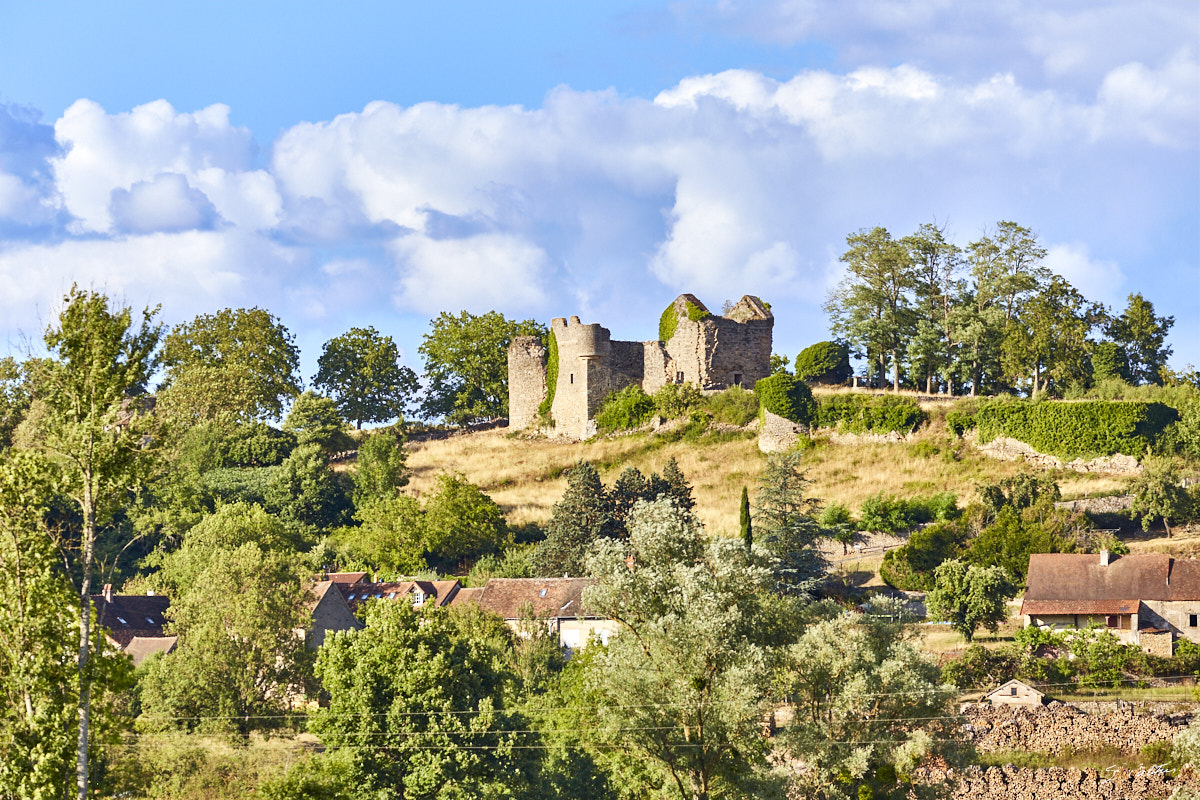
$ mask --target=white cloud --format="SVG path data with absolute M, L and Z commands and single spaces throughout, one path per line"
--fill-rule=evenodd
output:
M 163 304 L 165 313 L 172 319 L 181 319 L 228 305 L 259 302 L 263 292 L 274 292 L 290 275 L 302 256 L 263 239 L 234 232 L 188 231 L 179 233 L 156 233 L 112 239 L 90 239 L 17 247 L 0 252 L 0 313 L 17 325 L 32 327 L 38 324 L 35 314 L 76 283 L 120 296 L 134 306 Z
M 114 189 L 130 189 L 135 183 L 151 181 L 163 173 L 176 173 L 191 178 L 203 170 L 216 169 L 234 173 L 250 169 L 255 147 L 249 130 L 229 125 L 229 107 L 217 104 L 193 113 L 179 113 L 164 99 L 136 107 L 130 112 L 110 114 L 92 100 L 79 100 L 69 107 L 55 125 L 55 136 L 66 152 L 51 161 L 60 195 L 67 211 L 77 218 L 80 231 L 104 232 L 111 228 L 110 197 Z
M 535 245 L 513 236 L 497 234 L 483 234 L 462 239 L 436 240 L 420 235 L 407 236 L 397 240 L 391 248 L 400 271 L 396 301 L 400 307 L 431 314 L 446 310 L 466 310 L 479 313 L 500 307 L 517 310 L 540 307 L 546 300 L 545 286 L 549 264 L 545 252 Z
M 1121 306 L 1125 296 L 1125 276 L 1115 261 L 1092 259 L 1087 244 L 1075 242 L 1048 246 L 1044 263 L 1046 267 L 1065 278 L 1082 294 L 1090 300 L 1102 302 L 1110 306 Z
M 211 228 L 215 222 L 216 212 L 212 204 L 203 193 L 189 187 L 184 176 L 174 173 L 164 173 L 149 181 L 136 182 L 129 190 L 118 188 L 112 191 L 109 213 L 114 227 L 119 230 L 134 233 L 171 232 Z

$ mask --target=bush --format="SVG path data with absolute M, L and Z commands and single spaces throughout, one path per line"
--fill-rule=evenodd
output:
M 710 396 L 705 399 L 705 408 L 712 416 L 713 422 L 734 425 L 740 427 L 748 424 L 755 419 L 759 411 L 759 402 L 755 393 L 738 386 L 734 386 L 726 390 Z
M 866 499 L 860 507 L 859 517 L 862 530 L 887 533 L 899 533 L 911 529 L 919 521 L 906 500 L 885 495 L 882 492 Z
M 961 437 L 968 431 L 976 428 L 978 411 L 987 401 L 981 398 L 973 398 L 955 401 L 946 415 L 947 426 L 952 430 L 954 434 Z
M 799 379 L 811 382 L 827 382 L 842 383 L 849 379 L 853 372 L 849 362 L 849 350 L 844 344 L 825 341 L 810 346 L 799 353 L 795 361 L 795 374 Z
M 1074 544 L 1065 537 L 1057 535 L 1039 522 L 1025 518 L 1011 507 L 1004 507 L 991 525 L 973 539 L 963 555 L 966 560 L 982 566 L 998 565 L 1002 567 L 1020 583 L 1024 584 L 1028 570 L 1029 556 L 1036 553 L 1048 553 L 1071 552 Z
M 761 408 L 797 424 L 811 425 L 817 410 L 811 391 L 804 382 L 792 376 L 783 373 L 779 373 L 762 379 L 757 382 L 754 390 L 760 404 Z
M 1016 657 L 1007 652 L 990 650 L 979 644 L 971 644 L 962 656 L 947 663 L 942 669 L 942 680 L 955 686 L 961 691 L 991 688 L 1009 680 L 1015 672 L 1019 663 Z
M 943 561 L 957 557 L 967 537 L 966 529 L 951 522 L 940 522 L 914 532 L 910 537 L 908 543 L 885 554 L 880 569 L 880 575 L 890 586 L 907 591 L 927 591 L 933 587 L 933 572 Z
M 694 411 L 700 409 L 705 399 L 695 384 L 689 382 L 681 384 L 668 383 L 661 387 L 653 396 L 653 402 L 658 414 L 665 419 L 675 419 L 690 415 Z
M 858 434 L 867 433 L 881 434 L 894 432 L 906 435 L 912 432 L 928 418 L 913 398 L 900 396 L 874 396 L 844 393 L 824 396 L 819 399 L 817 410 L 817 423 L 818 427 L 835 428 L 841 431 Z
M 653 415 L 656 406 L 655 401 L 636 384 L 632 384 L 608 395 L 595 416 L 598 429 L 606 433 L 637 428 L 644 424 Z
M 1003 435 L 1024 442 L 1039 452 L 1064 458 L 1107 456 L 1117 453 L 1139 456 L 1145 453 L 1167 426 L 1179 418 L 1177 410 L 1161 403 L 1124 401 L 1036 402 L 1007 400 L 986 403 L 977 411 L 976 420 L 980 441 L 985 443 Z

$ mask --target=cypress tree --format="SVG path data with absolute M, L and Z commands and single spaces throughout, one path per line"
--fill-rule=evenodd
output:
M 747 551 L 751 549 L 753 542 L 753 536 L 748 489 L 744 486 L 741 493 L 740 510 L 740 523 L 741 535 Z

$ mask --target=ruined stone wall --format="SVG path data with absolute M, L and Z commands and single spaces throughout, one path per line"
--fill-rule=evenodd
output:
M 643 355 L 643 376 L 642 387 L 645 392 L 652 395 L 660 389 L 667 383 L 673 381 L 676 372 L 674 364 L 663 343 L 656 340 L 642 343 Z
M 746 296 L 731 310 L 729 318 L 713 315 L 697 320 L 689 319 L 689 305 L 708 314 L 707 308 L 693 295 L 683 294 L 673 303 L 677 321 L 675 331 L 665 348 L 674 367 L 674 382 L 690 382 L 702 389 L 722 389 L 734 385 L 752 387 L 756 381 L 770 374 L 770 361 L 774 318 L 758 298 Z
M 795 423 L 763 408 L 763 416 L 758 435 L 758 445 L 761 452 L 768 453 L 786 452 L 792 448 L 800 435 L 807 433 L 807 426 Z
M 546 349 L 538 337 L 530 336 L 515 337 L 508 349 L 509 410 L 509 426 L 516 429 L 526 429 L 538 426 L 538 410 L 546 392 Z

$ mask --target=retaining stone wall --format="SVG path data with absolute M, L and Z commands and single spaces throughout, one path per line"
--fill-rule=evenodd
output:
M 1167 800 L 1179 786 L 1196 787 L 1199 783 L 1191 770 L 1175 778 L 1150 770 L 1115 770 L 1106 772 L 1090 769 L 1062 768 L 1026 769 L 1009 766 L 984 768 L 974 767 L 954 774 L 953 797 L 977 800 L 1080 800 L 1098 798 L 1110 800 Z
M 977 448 L 986 455 L 1000 460 L 1015 461 L 1026 461 L 1045 468 L 1069 470 L 1086 473 L 1100 473 L 1126 475 L 1140 474 L 1143 469 L 1134 456 L 1120 454 L 1089 460 L 1079 458 L 1066 463 L 1060 458 L 1038 452 L 1028 444 L 1012 438 L 1001 436 L 985 444 L 976 444 Z
M 1088 750 L 1111 746 L 1131 754 L 1136 753 L 1146 744 L 1157 741 L 1169 741 L 1190 722 L 1190 716 L 1185 714 L 1171 715 L 1139 713 L 1132 705 L 1124 704 L 1111 713 L 1089 714 L 1072 705 L 1054 701 L 1043 707 L 994 707 L 978 705 L 969 706 L 965 712 L 967 720 L 964 730 L 967 739 L 983 752 L 1020 750 L 1038 752 L 1058 753 L 1067 749 Z

